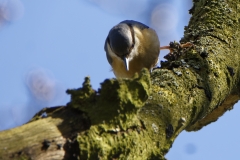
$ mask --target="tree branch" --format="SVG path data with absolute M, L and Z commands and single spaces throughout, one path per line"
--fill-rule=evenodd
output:
M 143 70 L 141 75 L 136 75 L 134 79 L 128 79 L 118 80 L 114 79 L 106 80 L 102 83 L 100 91 L 94 91 L 91 87 L 89 78 L 86 78 L 82 88 L 67 91 L 71 96 L 71 102 L 65 107 L 44 110 L 35 116 L 32 121 L 20 127 L 0 133 L 0 154 L 2 159 L 18 159 L 22 158 L 29 159 L 69 159 L 115 159 L 164 159 L 164 155 L 168 152 L 179 133 L 184 130 L 191 131 L 195 131 L 212 122 L 217 120 L 222 114 L 233 107 L 240 97 L 240 84 L 239 80 L 240 70 L 239 55 L 240 51 L 239 44 L 240 5 L 238 1 L 232 0 L 195 0 L 193 7 L 189 12 L 193 15 L 188 25 L 185 29 L 185 35 L 180 42 L 192 42 L 195 46 L 185 49 L 181 48 L 177 43 L 173 43 L 174 48 L 172 53 L 166 56 L 168 61 L 160 63 L 162 67 L 154 70 L 150 76 L 147 70 Z M 43 112 L 47 112 L 47 119 L 41 116 Z M 64 147 L 58 147 L 60 143 Z

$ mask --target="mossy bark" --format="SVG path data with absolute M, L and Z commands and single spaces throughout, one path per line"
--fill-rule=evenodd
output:
M 120 80 L 112 79 L 103 81 L 100 91 L 94 91 L 91 87 L 89 77 L 86 78 L 82 88 L 67 91 L 71 96 L 71 100 L 66 107 L 58 107 L 46 109 L 40 112 L 28 123 L 17 128 L 0 133 L 0 159 L 95 159 L 132 159 L 136 160 L 149 159 L 162 159 L 171 147 L 179 133 L 184 130 L 191 131 L 196 131 L 208 124 L 215 121 L 228 110 L 232 109 L 234 104 L 240 99 L 240 49 L 239 45 L 240 11 L 240 1 L 232 0 L 195 0 L 193 7 L 190 11 L 192 16 L 181 42 L 191 42 L 195 45 L 184 50 L 175 43 L 173 52 L 165 57 L 169 60 L 162 63 L 161 68 L 155 69 L 150 76 L 147 70 L 143 70 L 140 76 L 136 75 L 133 79 L 124 79 Z M 41 115 L 46 112 L 47 118 Z

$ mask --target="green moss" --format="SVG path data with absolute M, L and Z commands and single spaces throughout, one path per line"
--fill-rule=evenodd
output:
M 86 77 L 84 82 L 83 83 L 82 88 L 67 90 L 66 92 L 71 95 L 71 102 L 67 104 L 73 108 L 80 109 L 81 107 L 81 110 L 87 110 L 87 108 L 91 106 L 91 105 L 96 99 L 96 91 L 92 89 L 90 82 L 90 78 L 88 77 Z
M 82 111 L 88 115 L 92 124 L 89 130 L 80 134 L 78 137 L 81 159 L 117 159 L 121 160 L 130 159 L 136 160 L 147 159 L 153 159 L 154 155 L 158 159 L 164 159 L 164 157 L 160 155 L 160 144 L 152 140 L 141 121 L 137 116 L 139 111 L 145 104 L 151 93 L 151 84 L 149 72 L 147 70 L 143 70 L 139 77 L 137 74 L 133 79 L 123 79 L 119 80 L 113 79 L 106 79 L 101 85 L 101 89 L 94 91 L 91 87 L 89 77 L 85 78 L 85 82 L 83 83 L 83 87 L 76 90 L 68 90 L 68 93 L 71 94 L 71 102 L 67 105 L 69 106 Z M 146 146 L 151 146 L 151 149 L 150 149 Z
M 156 159 L 162 160 L 165 158 L 158 153 L 160 152 L 153 151 L 152 147 L 153 148 L 157 149 L 157 143 L 151 140 L 146 131 L 141 130 L 137 131 L 136 129 L 130 129 L 125 132 L 111 133 L 112 134 L 105 132 L 99 135 L 99 131 L 96 127 L 92 127 L 89 131 L 83 134 L 79 135 L 78 141 L 79 141 L 81 152 L 81 159 L 87 159 L 91 160 L 100 159 L 104 160 L 115 159 L 123 160 L 127 159 L 132 160 L 140 160 L 144 159 L 145 160 L 150 159 L 152 160 L 154 156 Z
M 71 94 L 71 102 L 68 104 L 69 106 L 87 113 L 90 118 L 92 125 L 100 124 L 104 130 L 115 130 L 116 127 L 122 130 L 126 130 L 130 126 L 134 126 L 139 124 L 136 114 L 140 108 L 144 105 L 145 101 L 147 100 L 151 90 L 150 78 L 149 72 L 147 70 L 143 70 L 140 76 L 136 75 L 135 79 L 123 79 L 119 80 L 115 79 L 108 79 L 104 81 L 101 85 L 101 89 L 95 91 L 91 88 L 89 76 L 85 78 L 85 82 L 83 83 L 83 87 L 75 90 L 68 90 L 67 93 Z

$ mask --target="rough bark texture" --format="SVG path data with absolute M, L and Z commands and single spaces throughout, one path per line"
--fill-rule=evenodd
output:
M 115 80 L 117 79 L 105 80 L 101 85 L 101 89 L 94 91 L 91 87 L 89 77 L 86 78 L 82 88 L 67 91 L 71 96 L 71 102 L 65 107 L 58 107 L 42 110 L 28 123 L 20 127 L 0 133 L 0 159 L 85 159 L 132 159 L 136 160 L 149 159 L 164 159 L 164 155 L 168 152 L 179 133 L 184 130 L 195 131 L 216 120 L 228 110 L 232 109 L 234 104 L 240 99 L 240 85 L 239 78 L 240 73 L 239 52 L 240 2 L 236 0 L 195 0 L 193 7 L 189 12 L 193 15 L 185 31 L 185 35 L 180 42 L 191 42 L 195 45 L 184 50 L 176 43 L 171 43 L 174 52 L 166 56 L 167 61 L 161 63 L 162 67 L 154 70 L 150 76 L 147 70 L 143 70 L 142 74 L 133 79 Z M 43 113 L 47 113 L 47 117 L 43 117 Z

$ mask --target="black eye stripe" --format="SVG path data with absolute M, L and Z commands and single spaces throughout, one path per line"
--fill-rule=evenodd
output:
M 108 43 L 110 48 L 112 49 L 110 50 L 113 50 L 110 44 L 110 40 L 108 36 L 107 38 L 107 43 Z
M 135 37 L 133 28 L 132 24 L 127 23 L 128 27 L 129 26 L 132 38 L 132 48 L 131 49 L 134 47 L 135 43 Z

